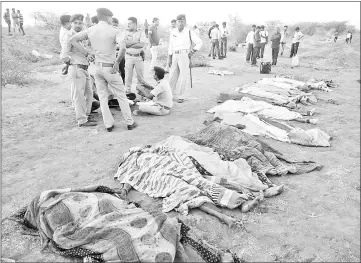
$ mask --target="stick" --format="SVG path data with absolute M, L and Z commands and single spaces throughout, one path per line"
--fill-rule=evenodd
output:
M 192 66 L 191 57 L 190 59 L 189 67 L 190 69 L 190 75 L 191 87 L 192 89 L 192 69 L 191 71 Z

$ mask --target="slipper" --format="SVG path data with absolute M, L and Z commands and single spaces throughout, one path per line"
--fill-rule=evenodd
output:
M 179 103 L 183 103 L 184 101 L 184 99 L 178 99 L 177 103 L 178 102 Z

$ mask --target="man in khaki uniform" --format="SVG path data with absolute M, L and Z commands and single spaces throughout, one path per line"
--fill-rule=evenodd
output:
M 71 37 L 82 30 L 83 26 L 83 15 L 79 14 L 75 14 L 70 18 L 71 28 L 63 37 L 62 42 L 62 50 L 60 56 L 64 63 L 69 63 L 68 75 L 71 85 L 71 97 L 76 114 L 76 118 L 79 127 L 95 126 L 96 125 L 90 117 L 92 105 L 93 92 L 92 89 L 89 75 L 87 71 L 89 63 L 84 54 L 69 41 Z
M 170 71 L 170 80 L 169 82 L 172 89 L 173 95 L 178 96 L 178 103 L 184 102 L 186 91 L 189 87 L 190 81 L 190 58 L 196 51 L 200 49 L 203 43 L 201 39 L 188 27 L 186 27 L 186 18 L 184 14 L 182 14 L 177 16 L 177 28 L 171 31 L 168 50 Z M 196 45 L 192 49 L 191 45 L 192 43 Z
M 126 93 L 131 93 L 131 88 L 133 76 L 133 70 L 135 67 L 137 78 L 137 85 L 141 85 L 146 83 L 144 79 L 144 49 L 147 41 L 146 36 L 143 30 L 137 28 L 137 19 L 134 17 L 128 17 L 128 28 L 125 32 L 124 39 L 126 47 L 125 56 L 125 79 Z
M 112 27 L 112 12 L 108 9 L 104 8 L 100 8 L 96 10 L 99 23 L 91 27 L 86 31 L 78 33 L 71 38 L 71 43 L 81 50 L 87 57 L 93 57 L 81 46 L 80 42 L 87 39 L 90 40 L 91 47 L 95 55 L 95 64 L 96 68 L 94 76 L 97 89 L 100 101 L 101 112 L 102 112 L 104 124 L 108 132 L 112 131 L 114 127 L 114 119 L 110 111 L 108 104 L 109 89 L 114 94 L 116 99 L 118 100 L 122 115 L 126 122 L 128 130 L 134 129 L 137 125 L 132 118 L 128 100 L 126 96 L 123 83 L 118 73 L 119 71 L 119 63 L 124 55 L 124 42 L 123 37 L 120 31 Z M 122 48 L 117 58 L 116 57 L 116 44 L 118 43 Z

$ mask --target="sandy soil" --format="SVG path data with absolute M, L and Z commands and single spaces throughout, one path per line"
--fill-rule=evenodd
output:
M 293 154 L 297 157 L 307 157 L 324 165 L 323 170 L 301 175 L 272 178 L 276 183 L 285 183 L 284 194 L 266 200 L 251 213 L 242 214 L 238 211 L 224 209 L 224 213 L 231 214 L 243 220 L 245 227 L 233 230 L 222 224 L 214 217 L 197 210 L 182 218 L 207 241 L 222 248 L 230 248 L 246 261 L 283 261 L 314 262 L 331 261 L 360 262 L 360 83 L 360 70 L 359 63 L 360 53 L 359 36 L 355 36 L 353 45 L 345 45 L 341 39 L 338 43 L 310 40 L 301 45 L 299 50 L 301 67 L 290 69 L 290 59 L 285 56 L 279 59 L 279 65 L 271 70 L 273 74 L 294 75 L 297 79 L 306 80 L 310 77 L 332 79 L 340 86 L 332 93 L 315 92 L 320 101 L 315 106 L 320 122 L 317 126 L 332 136 L 332 146 L 328 148 L 314 148 L 292 145 L 265 139 L 270 145 L 283 152 Z M 216 96 L 221 92 L 229 92 L 235 87 L 261 78 L 258 68 L 253 68 L 244 62 L 244 49 L 234 53 L 229 52 L 227 59 L 209 61 L 215 68 L 233 71 L 237 75 L 224 77 L 207 74 L 208 68 L 193 68 L 193 88 L 190 92 L 193 99 L 181 104 L 176 103 L 170 115 L 164 117 L 134 116 L 140 127 L 128 132 L 119 111 L 113 110 L 116 121 L 116 129 L 110 133 L 106 132 L 100 116 L 99 125 L 94 128 L 78 128 L 71 107 L 66 79 L 59 74 L 61 66 L 48 66 L 37 69 L 37 83 L 22 87 L 7 87 L 2 89 L 2 219 L 29 202 L 43 190 L 98 184 L 116 187 L 113 177 L 120 157 L 131 146 L 155 143 L 171 135 L 184 135 L 202 128 L 202 122 L 212 116 L 205 112 L 216 104 Z M 41 254 L 39 238 L 22 236 L 17 225 L 6 220 L 2 224 L 2 257 L 24 262 L 69 260 L 50 254 Z M 327 103 L 328 98 L 337 101 L 339 105 Z M 270 58 L 270 47 L 266 47 L 266 57 Z M 296 125 L 304 128 L 309 126 L 297 123 Z M 289 54 L 289 49 L 284 53 Z

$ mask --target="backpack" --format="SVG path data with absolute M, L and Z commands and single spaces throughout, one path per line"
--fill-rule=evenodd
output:
M 263 74 L 270 74 L 271 70 L 271 63 L 269 62 L 261 62 L 260 67 L 260 73 Z

